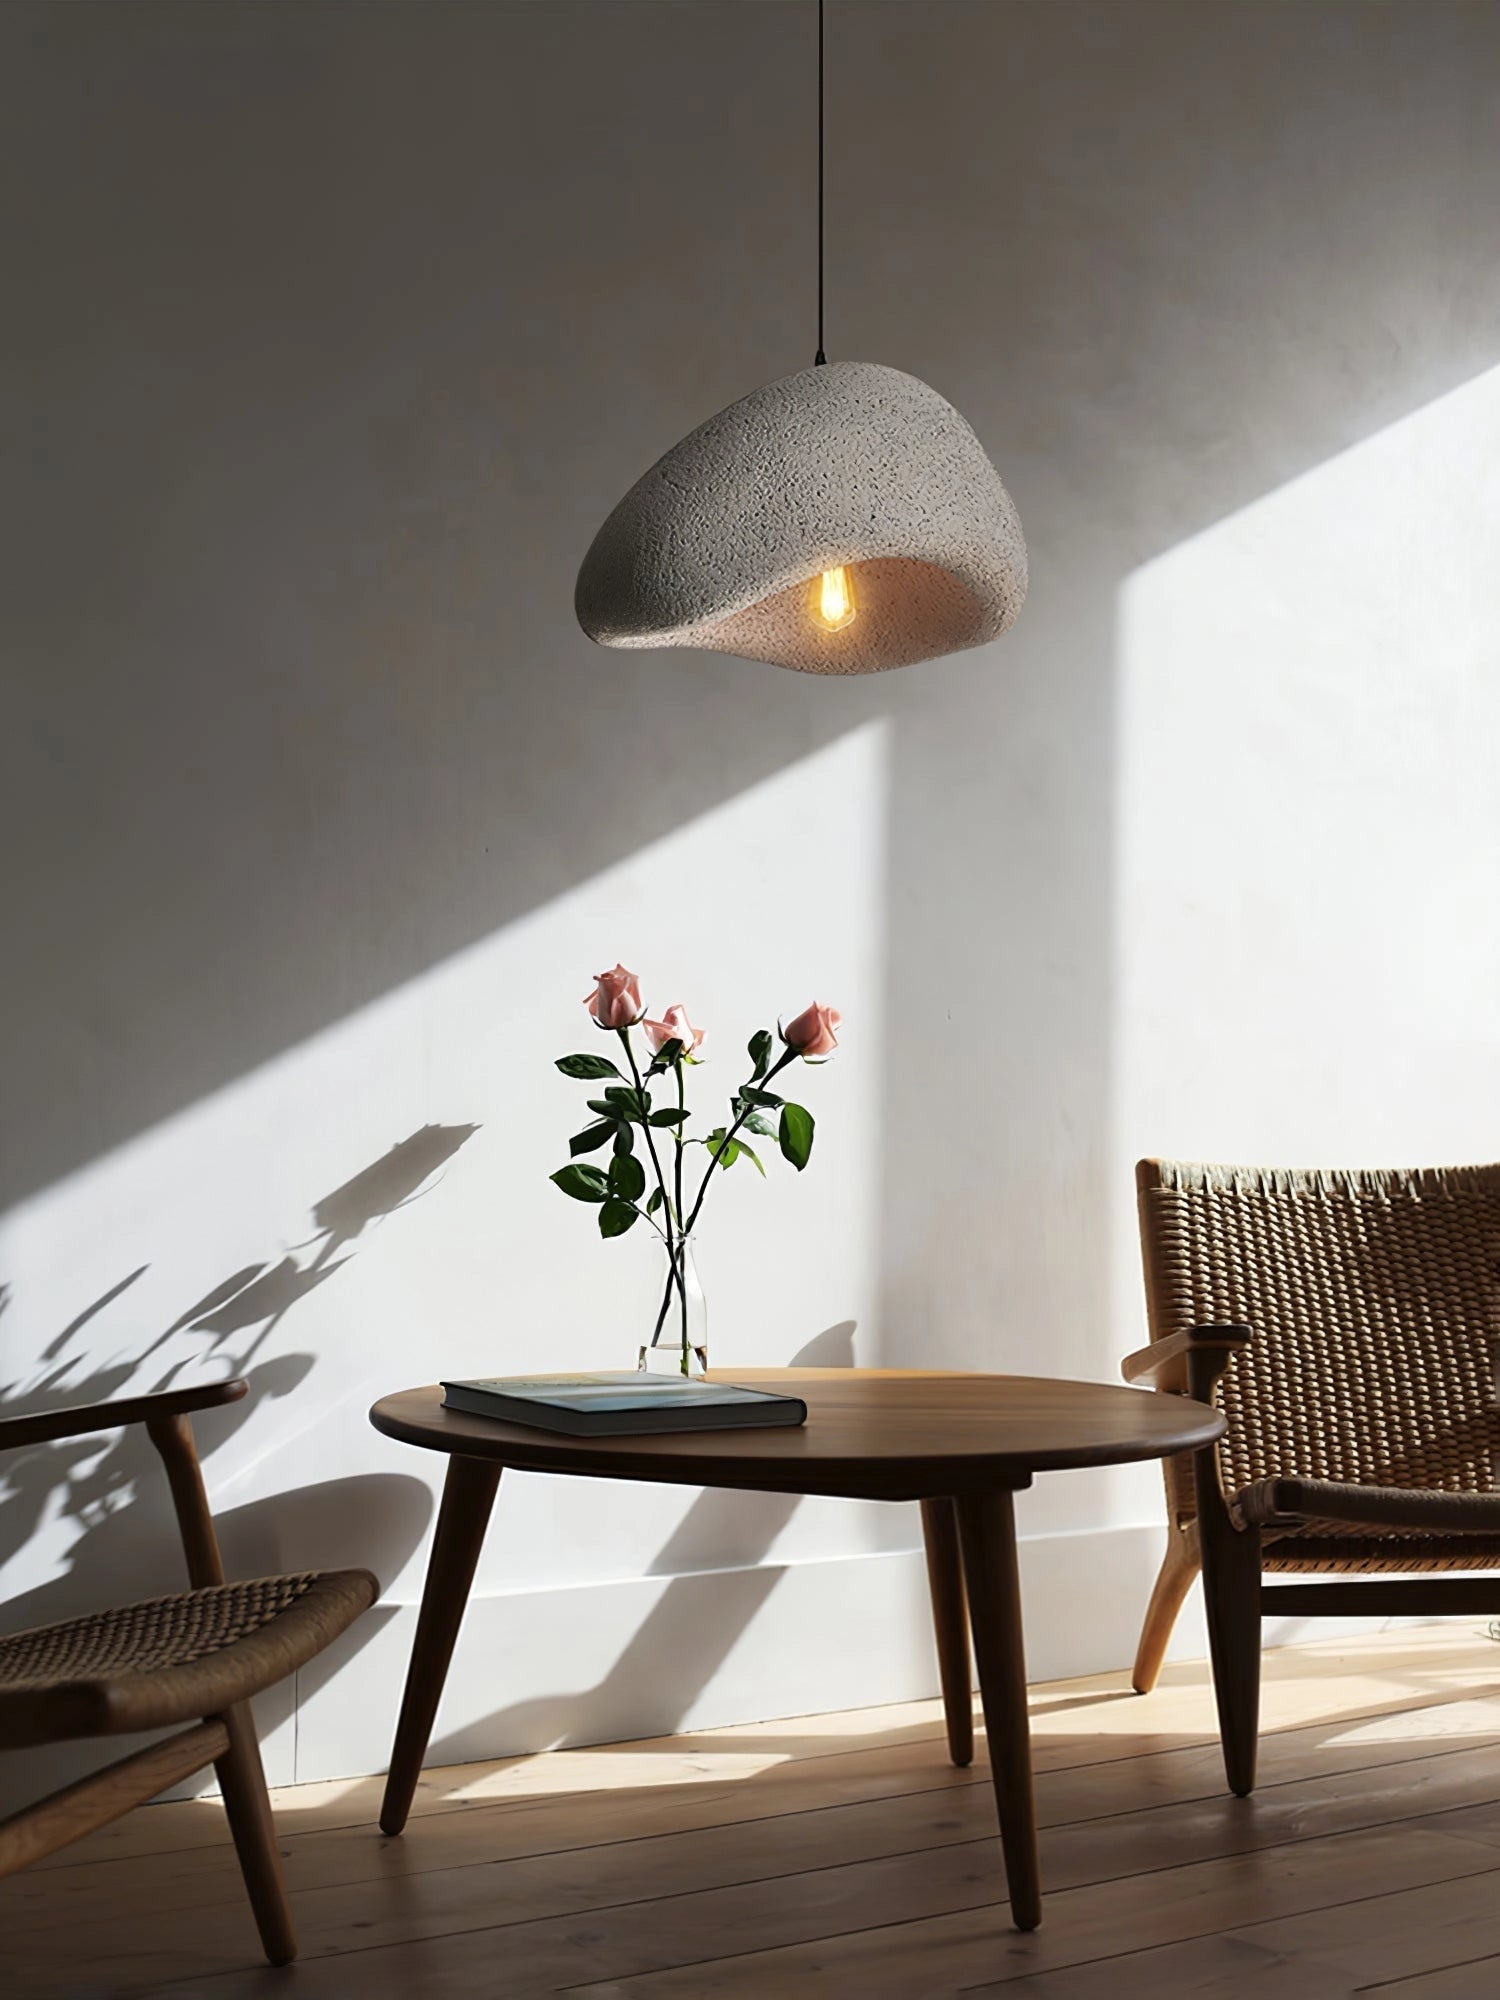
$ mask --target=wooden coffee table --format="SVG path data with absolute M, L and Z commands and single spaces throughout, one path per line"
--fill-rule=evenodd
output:
M 962 1766 L 972 1758 L 972 1707 L 967 1626 L 971 1624 L 1013 1920 L 1023 1931 L 1036 1928 L 1041 1914 L 1013 1498 L 1039 1472 L 1165 1457 L 1204 1448 L 1224 1431 L 1223 1417 L 1200 1403 L 1147 1391 L 1064 1380 L 918 1371 L 834 1369 L 726 1370 L 721 1379 L 800 1394 L 810 1409 L 805 1427 L 597 1439 L 565 1437 L 443 1409 L 439 1386 L 407 1390 L 377 1401 L 369 1414 L 376 1429 L 405 1443 L 449 1454 L 449 1464 L 379 1824 L 387 1834 L 400 1834 L 409 1811 L 502 1469 L 772 1492 L 920 1502 L 950 1754 Z

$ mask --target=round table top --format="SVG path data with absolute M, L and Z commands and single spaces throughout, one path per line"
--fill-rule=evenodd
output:
M 849 1369 L 730 1369 L 711 1371 L 710 1378 L 802 1396 L 809 1409 L 805 1426 L 587 1438 L 567 1436 L 445 1409 L 439 1384 L 399 1392 L 375 1402 L 369 1417 L 376 1429 L 405 1443 L 524 1470 L 791 1493 L 906 1499 L 1028 1484 L 1034 1472 L 1163 1458 L 1212 1443 L 1226 1428 L 1223 1415 L 1198 1402 L 1156 1391 L 1067 1380 L 955 1372 Z

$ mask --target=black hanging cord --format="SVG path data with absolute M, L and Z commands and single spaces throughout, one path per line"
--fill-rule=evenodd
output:
M 817 135 L 817 348 L 814 366 L 826 365 L 824 346 L 824 30 L 824 0 L 818 0 L 818 58 L 817 81 L 818 104 Z

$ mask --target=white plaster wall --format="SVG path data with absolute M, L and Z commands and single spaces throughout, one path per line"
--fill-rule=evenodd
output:
M 817 1354 L 1108 1377 L 1142 1335 L 1128 1213 L 1135 1154 L 1438 1158 L 1493 1153 L 1493 885 L 1494 366 L 1500 359 L 1500 19 L 1492 8 L 1323 0 L 1316 10 L 1165 0 L 878 0 L 830 25 L 830 351 L 903 365 L 949 394 L 993 452 L 1028 527 L 1032 597 L 1006 641 L 956 660 L 848 687 L 719 659 L 598 654 L 571 622 L 572 572 L 597 523 L 642 467 L 710 410 L 810 358 L 809 13 L 797 4 L 331 5 L 20 5 L 0 21 L 0 210 L 9 279 L 0 416 L 21 445 L 2 488 L 0 1155 L 0 1385 L 11 1409 L 240 1367 L 253 1397 L 201 1429 L 234 1565 L 369 1561 L 387 1586 L 383 1610 L 264 1713 L 276 1776 L 375 1768 L 388 1743 L 431 1513 L 433 1468 L 367 1429 L 373 1394 L 445 1371 L 621 1359 L 639 1244 L 602 1245 L 547 1182 L 574 1100 L 549 1058 L 580 1041 L 587 975 L 621 955 L 733 1050 L 765 1015 L 819 993 L 849 1017 L 846 1052 L 808 1079 L 820 1146 L 802 1183 L 737 1174 L 720 1194 L 703 1251 L 718 1353 L 750 1362 Z M 934 1685 L 911 1513 L 516 1481 L 501 1504 L 436 1743 L 454 1756 L 916 1694 Z M 137 1449 L 41 1453 L 6 1474 L 0 1558 L 11 1626 L 173 1581 L 169 1523 Z M 1158 1491 L 1149 1471 L 1045 1479 L 1024 1502 L 1031 1657 L 1039 1674 L 1123 1664 L 1156 1557 Z
M 1500 1155 L 1500 932 L 1493 921 L 1500 857 L 1500 369 L 1487 372 L 1142 567 L 1121 594 L 1118 822 L 1116 1283 L 1122 1317 L 1139 1291 L 1133 1192 L 1125 1167 L 1143 1154 L 1267 1164 L 1440 1164 L 1490 1161 Z
M 248 1402 L 199 1421 L 228 1562 L 240 1574 L 358 1561 L 380 1575 L 386 1607 L 345 1650 L 355 1656 L 383 1623 L 395 1629 L 356 1703 L 341 1680 L 327 1710 L 342 1756 L 287 1718 L 267 1743 L 275 1769 L 325 1773 L 380 1764 L 426 1554 L 423 1534 L 445 1465 L 373 1434 L 365 1411 L 381 1392 L 446 1376 L 631 1365 L 661 1289 L 654 1237 L 600 1241 L 593 1213 L 549 1185 L 590 1092 L 558 1075 L 552 1057 L 602 1044 L 581 1002 L 596 967 L 625 949 L 657 1010 L 682 997 L 710 1036 L 692 1083 L 700 1124 L 746 1075 L 748 1035 L 818 992 L 865 995 L 837 1064 L 797 1073 L 819 1126 L 812 1164 L 799 1180 L 768 1147 L 764 1182 L 746 1164 L 712 1194 L 701 1264 L 714 1351 L 748 1364 L 879 1359 L 874 1333 L 886 744 L 881 723 L 868 723 L 388 994 L 10 1210 L 4 1221 L 6 1359 L 14 1408 L 78 1400 L 212 1374 L 246 1374 Z M 612 1671 L 613 1699 L 591 1702 L 592 1729 L 617 1734 L 697 1704 L 778 1573 L 716 1608 L 689 1641 L 678 1618 L 653 1649 L 638 1635 L 635 1674 L 609 1663 L 651 1595 L 625 1593 L 628 1616 L 597 1616 L 591 1591 L 649 1574 L 665 1580 L 843 1558 L 912 1542 L 907 1511 L 514 1476 L 506 1484 L 475 1589 L 506 1608 L 496 1648 L 472 1646 L 474 1700 L 465 1747 L 580 1733 L 568 1697 Z M 123 1569 L 146 1587 L 174 1587 L 169 1532 L 148 1455 L 110 1439 L 23 1454 L 9 1471 L 13 1536 L 0 1577 L 13 1626 L 38 1622 L 113 1590 Z M 673 875 L 712 885 L 687 930 Z M 576 1607 L 560 1629 L 526 1608 L 532 1594 Z M 746 910 L 775 911 L 763 934 L 745 934 Z

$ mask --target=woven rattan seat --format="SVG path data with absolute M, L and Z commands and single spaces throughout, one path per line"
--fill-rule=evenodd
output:
M 1228 1426 L 1212 1457 L 1168 1463 L 1169 1548 L 1142 1633 L 1133 1680 L 1143 1693 L 1153 1685 L 1177 1611 L 1201 1561 L 1231 1786 L 1245 1792 L 1253 1781 L 1256 1667 L 1261 1610 L 1323 1615 L 1500 1608 L 1500 1581 L 1420 1580 L 1419 1572 L 1500 1570 L 1496 1361 L 1500 1346 L 1500 1166 L 1412 1170 L 1293 1171 L 1142 1161 L 1137 1182 L 1151 1346 L 1124 1363 L 1127 1378 L 1218 1399 Z M 1260 1583 L 1260 1578 L 1301 1574 L 1369 1578 L 1360 1584 Z
M 130 1425 L 143 1425 L 167 1475 L 191 1589 L 0 1637 L 0 1749 L 191 1725 L 154 1740 L 0 1821 L 0 1878 L 26 1868 L 212 1765 L 266 1955 L 277 1966 L 295 1958 L 296 1946 L 250 1700 L 323 1651 L 375 1601 L 379 1584 L 366 1570 L 305 1572 L 227 1583 L 193 1436 L 192 1413 L 240 1401 L 249 1386 L 242 1378 L 169 1387 L 110 1402 L 0 1417 L 0 1450 L 29 1450 Z
M 70 1681 L 108 1679 L 124 1674 L 160 1673 L 205 1657 L 256 1631 L 303 1596 L 315 1578 L 309 1573 L 227 1584 L 174 1596 L 148 1600 L 0 1638 L 0 1690 L 51 1688 Z
M 1352 1532 L 1330 1533 L 1331 1523 L 1304 1522 L 1295 1534 L 1278 1541 L 1268 1536 L 1262 1543 L 1261 1566 L 1266 1574 L 1394 1576 L 1455 1571 L 1485 1572 L 1500 1571 L 1500 1536 L 1473 1533 L 1450 1537 L 1430 1537 L 1416 1534 L 1379 1536 Z M 1359 1606 L 1349 1606 L 1350 1615 L 1358 1615 Z M 1500 1616 L 1499 1598 L 1494 1611 Z
M 374 1588 L 364 1571 L 294 1574 L 223 1584 L 136 1603 L 0 1638 L 0 1741 L 9 1744 L 157 1728 L 201 1715 L 256 1694 L 314 1656 L 370 1602 Z

